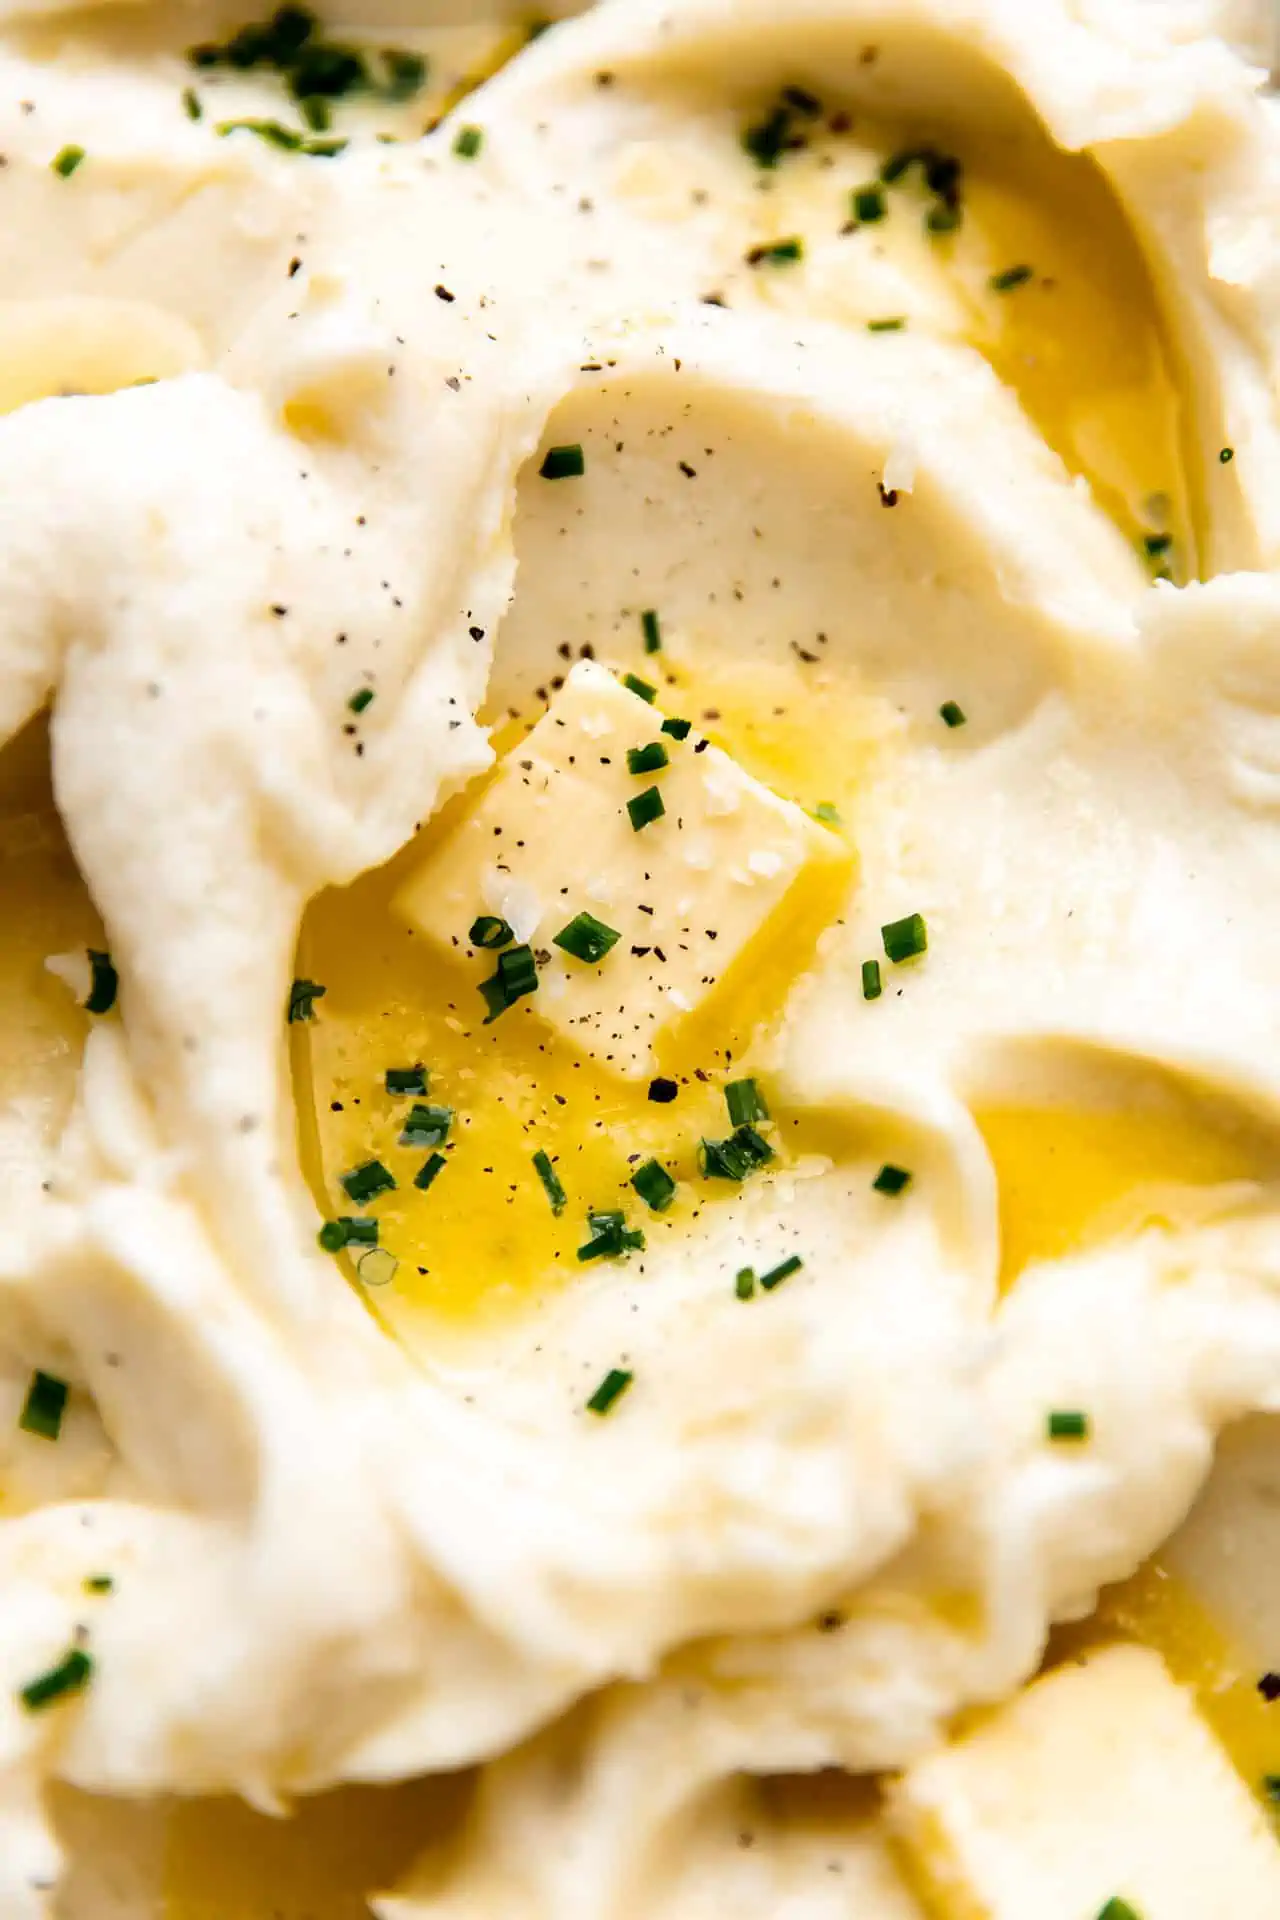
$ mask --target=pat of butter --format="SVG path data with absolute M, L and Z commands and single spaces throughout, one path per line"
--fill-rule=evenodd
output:
M 889 1818 L 941 1913 L 1005 1920 L 1091 1920 L 1118 1899 L 1144 1920 L 1195 1920 L 1212 1913 L 1261 1919 L 1280 1914 L 1280 1844 L 1186 1691 L 1172 1680 L 1155 1652 L 1118 1644 L 1048 1674 L 962 1739 L 917 1764 L 889 1791 Z
M 467 932 L 479 912 L 501 913 L 541 957 L 538 991 L 507 1013 L 538 1016 L 584 1052 L 621 1075 L 635 1078 L 652 1072 L 660 1039 L 680 1022 L 706 1009 L 737 962 L 754 968 L 789 927 L 784 905 L 811 878 L 847 869 L 848 852 L 836 837 L 745 773 L 728 755 L 691 733 L 683 742 L 661 731 L 662 713 L 595 664 L 582 661 L 528 737 L 510 752 L 475 804 L 399 890 L 396 909 L 433 942 L 473 964 L 478 980 L 493 972 L 495 955 L 471 950 Z M 618 941 L 598 964 L 587 964 L 556 948 L 553 937 L 585 910 L 618 934 Z M 627 752 L 656 743 L 666 749 L 667 765 L 639 774 L 628 772 Z M 626 803 L 655 788 L 664 812 L 636 829 Z M 503 901 L 519 902 L 522 913 L 504 912 Z

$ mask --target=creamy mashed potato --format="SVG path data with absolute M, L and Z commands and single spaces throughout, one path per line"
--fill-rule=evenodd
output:
M 399 12 L 253 22 L 229 7 L 1 8 L 0 711 L 5 892 L 0 1393 L 0 1914 L 170 1909 L 352 1912 L 427 1850 L 380 1910 L 401 1919 L 747 1912 L 1011 1920 L 1037 1888 L 1036 1920 L 1183 1920 L 1221 1885 L 1244 1920 L 1280 1912 L 1279 1739 L 1260 1617 L 1224 1577 L 1241 1480 L 1167 1552 L 1231 1423 L 1280 1408 L 1280 929 L 1280 136 L 1247 11 L 1108 0 L 614 0 L 542 32 Z M 241 1796 L 263 1815 L 156 1812 L 163 1796 Z M 287 1837 L 264 1818 L 345 1782 Z

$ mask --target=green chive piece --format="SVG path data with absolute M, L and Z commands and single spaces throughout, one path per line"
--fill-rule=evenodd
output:
M 446 1157 L 438 1152 L 433 1152 L 424 1163 L 415 1176 L 413 1184 L 420 1191 L 427 1191 L 446 1165 Z
M 394 1177 L 381 1161 L 373 1158 L 342 1175 L 339 1182 L 350 1200 L 357 1205 L 365 1205 L 382 1193 L 396 1189 L 397 1183 Z
M 1261 1785 L 1264 1796 L 1274 1804 L 1280 1805 L 1280 1774 L 1266 1774 L 1262 1776 Z
M 533 1164 L 551 1206 L 553 1214 L 557 1216 L 563 1212 L 567 1203 L 567 1196 L 548 1155 L 544 1150 L 540 1150 L 533 1155 Z
M 906 316 L 893 316 L 872 320 L 867 323 L 867 331 L 871 333 L 885 333 L 905 330 L 907 325 Z
M 1219 459 L 1220 463 L 1225 465 L 1230 463 L 1234 457 L 1234 449 L 1229 446 L 1225 446 L 1219 450 Z
M 771 1291 L 804 1266 L 801 1256 L 793 1255 L 761 1275 L 759 1281 L 760 1288 L 764 1291 Z
M 804 256 L 804 242 L 799 236 L 791 236 L 775 242 L 761 244 L 751 248 L 745 257 L 748 265 L 789 265 L 801 261 Z
M 746 1125 L 758 1120 L 767 1120 L 770 1116 L 768 1107 L 753 1078 L 746 1078 L 725 1084 L 724 1093 L 730 1121 L 734 1127 Z
M 328 100 L 322 94 L 305 95 L 299 102 L 300 111 L 309 128 L 316 132 L 328 131 L 332 123 L 332 110 Z
M 25 1709 L 30 1712 L 39 1712 L 63 1698 L 82 1692 L 92 1678 L 93 1664 L 91 1656 L 80 1648 L 71 1648 L 59 1663 L 21 1688 L 19 1697 Z
M 927 933 L 925 921 L 919 913 L 914 913 L 902 919 L 882 926 L 881 930 L 885 953 L 891 962 L 898 965 L 927 951 Z
M 878 960 L 870 959 L 862 962 L 861 967 L 862 992 L 864 1000 L 871 1001 L 880 998 L 882 991 L 881 969 Z
M 65 145 L 50 163 L 53 171 L 65 179 L 71 177 L 86 158 L 85 149 L 78 145 Z
M 216 123 L 215 131 L 219 137 L 226 138 L 238 131 L 249 132 L 267 144 L 284 151 L 299 151 L 304 145 L 304 135 L 275 120 L 258 118 L 243 118 Z
M 627 749 L 627 764 L 628 772 L 633 775 L 641 775 L 659 770 L 669 765 L 669 756 L 667 750 L 661 741 L 657 741 L 640 748 Z
M 1143 543 L 1144 551 L 1148 557 L 1155 558 L 1167 553 L 1173 544 L 1173 535 L 1167 531 L 1144 536 Z
M 354 714 L 358 715 L 364 712 L 371 704 L 376 696 L 373 689 L 367 686 L 359 689 L 350 697 L 347 703 L 348 709 Z
M 198 95 L 193 88 L 187 87 L 182 94 L 183 107 L 188 118 L 194 122 L 200 121 L 203 116 L 203 107 Z
M 428 71 L 428 61 L 416 52 L 392 48 L 381 50 L 380 57 L 388 77 L 379 90 L 382 98 L 392 103 L 401 103 L 415 97 L 425 87 Z
M 377 1246 L 380 1226 L 377 1220 L 369 1217 L 340 1216 L 324 1223 L 317 1236 L 319 1245 L 327 1252 L 337 1252 L 349 1245 Z
M 344 151 L 349 143 L 346 138 L 308 138 L 301 141 L 301 151 L 308 156 L 317 157 L 334 157 Z
M 784 104 L 774 107 L 760 123 L 746 127 L 741 136 L 741 145 L 760 168 L 770 170 L 776 169 L 791 137 L 792 115 Z
M 503 918 L 491 915 L 481 915 L 474 920 L 469 930 L 468 938 L 471 944 L 482 949 L 496 951 L 512 943 L 515 938 L 514 931 Z
M 674 1199 L 677 1183 L 657 1159 L 652 1158 L 637 1169 L 630 1182 L 651 1211 L 659 1213 L 666 1211 Z
M 873 1190 L 888 1196 L 900 1195 L 910 1184 L 912 1176 L 909 1171 L 887 1162 L 880 1169 L 872 1183 Z
M 754 1269 L 748 1266 L 738 1270 L 735 1279 L 735 1295 L 738 1300 L 743 1301 L 752 1299 L 755 1289 L 755 1276 Z
M 1017 264 L 990 276 L 988 284 L 991 290 L 997 293 L 1003 293 L 1014 289 L 1030 280 L 1033 276 L 1033 268 L 1026 264 Z
M 688 736 L 692 727 L 692 722 L 682 718 L 667 718 L 662 722 L 661 731 L 678 741 L 684 741 Z
M 550 481 L 556 481 L 571 477 L 581 477 L 585 472 L 585 455 L 581 445 L 577 443 L 550 447 L 539 469 L 540 477 Z
M 427 1091 L 427 1074 L 424 1066 L 419 1064 L 409 1068 L 385 1070 L 385 1089 L 389 1095 L 425 1095 Z
M 112 1576 L 105 1574 L 88 1575 L 82 1582 L 83 1589 L 87 1594 L 96 1595 L 102 1595 L 110 1593 L 114 1590 L 114 1580 Z
M 640 618 L 645 654 L 652 654 L 661 650 L 661 632 L 659 616 L 655 609 L 647 609 L 642 612 Z
M 105 1014 L 115 1005 L 118 992 L 118 975 L 109 954 L 100 950 L 86 949 L 91 971 L 91 985 L 89 993 L 83 1004 L 86 1010 L 96 1015 Z
M 441 1145 L 446 1139 L 455 1116 L 453 1108 L 415 1102 L 405 1119 L 398 1145 L 409 1147 L 429 1147 Z
M 631 1386 L 634 1376 L 633 1371 L 614 1368 L 609 1371 L 586 1403 L 587 1410 L 601 1416 L 607 1414 L 616 1402 Z
M 742 1124 L 728 1139 L 714 1141 L 704 1137 L 699 1143 L 699 1167 L 704 1176 L 741 1182 L 753 1171 L 769 1163 L 774 1157 L 773 1149 L 754 1127 Z
M 1089 1433 L 1088 1415 L 1078 1410 L 1052 1410 L 1048 1413 L 1046 1426 L 1048 1438 L 1055 1441 L 1068 1440 L 1085 1440 Z
M 588 964 L 597 964 L 617 943 L 621 935 L 585 910 L 553 936 L 553 944 L 572 956 Z
M 536 991 L 538 986 L 536 963 L 531 948 L 526 944 L 510 947 L 499 955 L 497 973 L 481 984 L 480 989 L 489 1010 L 486 1016 L 486 1025 L 521 998 Z
M 603 1212 L 588 1212 L 588 1223 L 592 1236 L 587 1243 L 577 1249 L 576 1258 L 584 1263 L 601 1258 L 619 1258 L 634 1250 L 643 1250 L 646 1244 L 643 1231 L 626 1229 L 625 1216 L 621 1210 L 610 1210 Z
M 480 154 L 484 141 L 484 130 L 472 124 L 460 128 L 453 143 L 453 152 L 456 157 L 466 160 L 472 160 Z
M 822 824 L 837 829 L 841 827 L 843 823 L 839 812 L 833 802 L 823 801 L 817 804 L 813 811 L 813 817 Z
M 962 216 L 959 205 L 952 205 L 940 200 L 929 210 L 925 220 L 926 230 L 932 234 L 946 234 L 956 231 L 961 224 Z
M 627 801 L 626 805 L 633 831 L 639 832 L 646 826 L 665 815 L 665 804 L 657 787 L 652 786 Z
M 51 1442 L 59 1439 L 69 1389 L 66 1382 L 37 1368 L 32 1374 L 24 1404 L 18 1422 L 20 1429 Z
M 884 220 L 887 210 L 886 198 L 882 186 L 877 182 L 853 190 L 850 195 L 850 205 L 852 218 L 866 225 Z
M 1142 1917 L 1130 1902 L 1119 1896 L 1113 1896 L 1105 1904 L 1097 1916 L 1097 1920 L 1142 1920 Z
M 962 708 L 954 700 L 947 700 L 939 709 L 940 716 L 949 729 L 954 729 L 966 725 L 967 717 Z
M 327 989 L 322 985 L 303 978 L 295 978 L 291 986 L 288 1008 L 288 1022 L 293 1023 L 315 1020 L 314 1002 L 325 996 Z
M 636 675 L 627 672 L 623 677 L 622 684 L 629 690 L 647 703 L 652 704 L 656 697 L 656 688 Z

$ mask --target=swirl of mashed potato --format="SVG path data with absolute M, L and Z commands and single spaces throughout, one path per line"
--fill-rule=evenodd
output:
M 750 1774 L 900 1769 L 933 1750 L 959 1711 L 1008 1699 L 1037 1671 L 1052 1624 L 1081 1618 L 1180 1523 L 1229 1421 L 1280 1404 L 1280 931 L 1280 135 L 1258 73 L 1187 11 L 1124 0 L 610 0 L 544 34 L 420 138 L 342 137 L 242 109 L 243 76 L 186 63 L 194 28 L 113 9 L 49 23 L 3 8 L 0 179 L 9 239 L 0 344 L 0 740 L 48 718 L 55 803 L 100 928 L 51 967 L 89 1009 L 61 1048 L 68 1099 L 18 1113 L 5 1141 L 8 1230 L 0 1247 L 0 1913 L 51 1913 L 60 1860 L 44 1797 L 54 1779 L 110 1794 L 237 1792 L 268 1811 L 298 1792 L 494 1761 L 460 1846 L 386 1911 L 524 1917 L 721 1911 Z M 1018 1155 L 1084 1137 L 1101 1197 L 1069 1228 L 1019 1248 L 1007 1196 Z M 807 1898 L 827 1842 L 780 1816 L 768 1874 L 743 1883 L 747 1912 Z M 852 1823 L 839 1912 L 913 1913 L 882 1846 Z M 1042 1212 L 1067 1216 L 1069 1179 L 1049 1155 Z

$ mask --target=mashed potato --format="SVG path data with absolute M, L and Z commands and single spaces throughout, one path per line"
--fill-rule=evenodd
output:
M 247 43 L 230 13 L 128 7 L 3 21 L 0 192 L 9 243 L 0 325 L 0 726 L 37 781 L 47 705 L 54 797 L 75 867 L 15 828 L 0 1397 L 0 1913 L 52 1912 L 62 1859 L 46 1796 L 53 1781 L 112 1795 L 239 1793 L 267 1812 L 299 1793 L 491 1763 L 469 1821 L 386 1912 L 529 1916 L 781 1911 L 1006 1918 L 1080 1806 L 1102 1700 L 1156 1728 L 1213 1809 L 1199 1847 L 1249 1920 L 1280 1909 L 1280 1854 L 1239 1777 L 1255 1748 L 1206 1734 L 1168 1647 L 1035 1682 L 1051 1627 L 1085 1618 L 1183 1519 L 1228 1422 L 1280 1404 L 1280 931 L 1280 135 L 1258 73 L 1187 13 L 1113 0 L 615 1 L 546 31 L 462 98 L 407 33 L 343 34 L 288 9 Z M 1196 1880 L 1151 1866 L 1190 1837 L 1159 1808 L 1097 1843 L 1060 1916 L 1181 1920 Z M 790 1801 L 756 1775 L 906 1771 L 884 1822 L 862 1788 Z M 1026 1770 L 1027 1821 L 971 1823 L 972 1781 Z M 989 1741 L 941 1747 L 960 1714 L 1011 1700 Z M 1118 1790 L 1148 1804 L 1128 1750 L 1112 1754 Z

